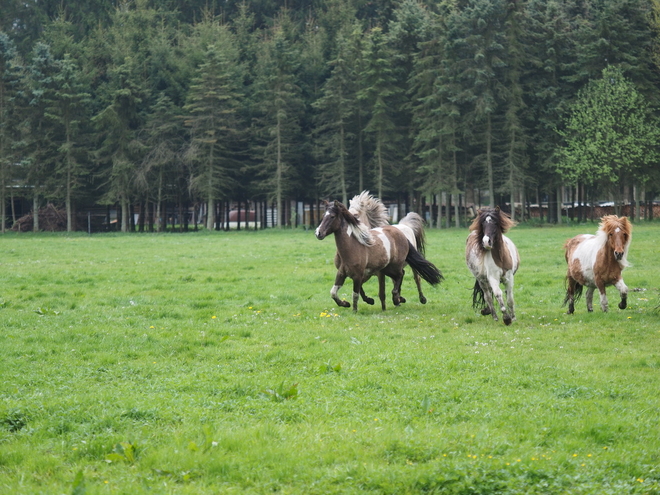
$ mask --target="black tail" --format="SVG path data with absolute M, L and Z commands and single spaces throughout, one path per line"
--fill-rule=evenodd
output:
M 425 259 L 413 245 L 409 241 L 409 250 L 406 261 L 413 271 L 427 282 L 433 286 L 438 285 L 444 278 L 439 269 L 432 263 Z
M 486 307 L 486 303 L 483 290 L 479 282 L 475 280 L 475 284 L 473 288 L 473 308 L 478 309 L 482 309 Z
M 575 281 L 574 293 L 573 291 L 573 297 L 574 303 L 577 303 L 581 297 L 583 290 L 583 286 Z M 567 277 L 566 282 L 567 289 L 566 294 L 563 304 L 564 306 L 568 303 L 570 298 L 568 288 L 568 284 L 570 284 L 570 282 Z

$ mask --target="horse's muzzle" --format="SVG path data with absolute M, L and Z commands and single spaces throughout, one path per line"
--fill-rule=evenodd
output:
M 482 245 L 485 250 L 491 250 L 493 246 L 493 242 L 491 238 L 488 236 L 484 236 L 482 239 Z
M 619 261 L 621 261 L 623 257 L 624 253 L 619 251 L 614 251 L 614 255 L 616 260 Z
M 321 231 L 317 228 L 315 232 L 315 235 L 318 240 L 322 240 L 324 239 L 326 235 L 320 232 Z

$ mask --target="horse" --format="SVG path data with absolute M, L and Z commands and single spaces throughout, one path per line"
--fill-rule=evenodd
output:
M 374 197 L 368 191 L 365 191 L 353 197 L 349 203 L 349 211 L 355 215 L 359 220 L 371 228 L 375 228 L 390 225 L 389 220 L 389 215 L 387 209 L 379 199 Z M 424 222 L 421 216 L 414 212 L 409 212 L 395 227 L 402 231 L 411 244 L 423 255 L 425 254 L 425 243 Z M 426 304 L 427 300 L 422 291 L 421 278 L 418 274 L 414 273 L 414 278 L 418 291 L 419 299 L 422 304 Z M 368 303 L 373 304 L 373 299 L 367 297 L 362 293 L 363 300 Z M 401 297 L 401 302 L 406 302 L 405 298 Z
M 382 310 L 386 310 L 385 297 L 385 275 L 393 280 L 392 300 L 395 307 L 401 303 L 400 290 L 404 274 L 404 266 L 407 264 L 426 281 L 434 286 L 440 283 L 443 278 L 441 273 L 432 263 L 425 259 L 400 230 L 391 226 L 387 226 L 371 229 L 357 218 L 338 200 L 327 204 L 325 214 L 315 233 L 317 239 L 322 240 L 329 234 L 334 234 L 339 260 L 339 265 L 331 293 L 332 299 L 341 307 L 351 307 L 350 303 L 339 298 L 337 294 L 347 277 L 353 279 L 353 311 L 357 313 L 358 299 L 363 293 L 361 285 L 373 275 L 377 275 L 379 282 L 379 294 Z
M 470 232 L 466 241 L 466 263 L 476 280 L 473 290 L 473 307 L 481 310 L 482 315 L 491 314 L 494 320 L 499 321 L 493 303 L 493 297 L 498 301 L 502 314 L 503 322 L 508 325 L 515 320 L 514 299 L 513 294 L 514 276 L 519 267 L 520 259 L 517 249 L 513 242 L 504 234 L 516 224 L 508 215 L 498 207 L 480 209 L 469 228 Z M 501 283 L 505 284 L 507 299 L 506 307 L 502 297 Z
M 595 288 L 599 289 L 601 310 L 606 313 L 609 307 L 606 292 L 606 286 L 614 285 L 619 291 L 621 300 L 618 307 L 624 310 L 627 306 L 627 295 L 628 289 L 622 278 L 622 270 L 629 265 L 627 257 L 632 237 L 632 226 L 627 217 L 619 217 L 615 215 L 602 216 L 596 235 L 585 234 L 574 237 L 566 241 L 564 246 L 566 262 L 568 266 L 566 280 L 567 289 L 564 304 L 568 303 L 568 314 L 574 313 L 574 304 L 581 296 L 583 287 L 587 286 L 586 297 L 587 311 L 593 312 L 593 295 Z

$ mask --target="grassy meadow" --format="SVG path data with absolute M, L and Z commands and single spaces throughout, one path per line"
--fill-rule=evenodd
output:
M 660 242 L 660 224 L 635 225 L 625 280 L 630 289 L 628 310 L 619 311 L 617 290 L 609 288 L 610 313 L 588 312 L 583 297 L 572 316 L 565 315 L 563 241 L 579 233 L 594 233 L 598 225 L 533 228 L 521 225 L 510 232 L 523 260 L 516 280 L 517 321 L 507 327 L 471 309 L 472 279 L 463 259 L 466 229 L 428 230 L 427 257 L 441 269 L 446 279 L 437 289 L 424 285 L 429 304 L 420 305 L 410 273 L 403 284 L 407 304 L 384 311 L 360 302 L 358 313 L 336 307 L 329 294 L 335 275 L 333 238 L 317 241 L 309 230 L 217 233 L 102 235 L 14 234 L 0 236 L 0 494 L 216 494 L 220 493 L 391 494 L 414 493 L 487 494 L 660 494 Z M 368 295 L 378 295 L 375 278 L 366 285 Z M 339 293 L 350 300 L 350 283 Z

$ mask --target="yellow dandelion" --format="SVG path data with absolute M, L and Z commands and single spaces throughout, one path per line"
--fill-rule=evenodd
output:
M 216 319 L 218 317 L 214 315 L 213 317 L 212 315 L 212 319 Z
M 644 481 L 644 479 L 639 478 L 636 480 L 640 483 L 643 483 Z
M 153 329 L 155 328 L 153 325 L 148 328 Z
M 578 454 L 573 454 L 573 456 L 574 458 L 578 456 Z

